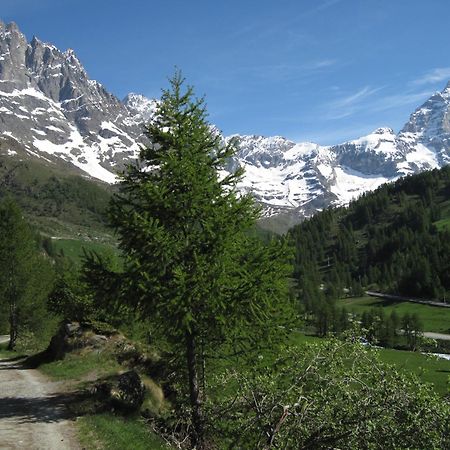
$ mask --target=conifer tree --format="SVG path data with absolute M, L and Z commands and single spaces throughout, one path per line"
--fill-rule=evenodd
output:
M 139 164 L 129 167 L 122 177 L 119 194 L 114 198 L 111 208 L 111 221 L 119 236 L 120 247 L 128 259 L 125 274 L 120 275 L 134 295 L 128 295 L 145 317 L 163 328 L 165 336 L 179 348 L 180 356 L 179 360 L 184 366 L 193 427 L 192 446 L 198 449 L 205 448 L 205 418 L 202 411 L 205 393 L 202 378 L 205 365 L 205 351 L 237 336 L 240 342 L 263 341 L 271 329 L 280 335 L 281 329 L 276 324 L 287 298 L 287 276 L 291 274 L 285 244 L 273 241 L 266 246 L 248 233 L 258 217 L 258 211 L 249 195 L 238 195 L 236 185 L 244 173 L 240 169 L 221 178 L 220 174 L 235 151 L 234 141 L 224 145 L 221 136 L 207 123 L 204 102 L 195 98 L 191 87 L 185 89 L 182 76 L 178 72 L 170 81 L 170 90 L 164 90 L 154 118 L 145 130 L 151 144 L 141 150 Z
M 0 205 L 0 303 L 3 310 L 7 310 L 9 325 L 9 349 L 15 349 L 19 328 L 19 313 L 24 307 L 31 294 L 28 289 L 35 280 L 33 275 L 39 272 L 45 265 L 37 262 L 38 251 L 33 235 L 18 206 L 12 200 L 6 199 Z M 47 283 L 46 276 L 41 275 L 43 285 Z

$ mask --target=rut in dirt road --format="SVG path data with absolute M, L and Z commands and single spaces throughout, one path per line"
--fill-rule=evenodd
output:
M 0 361 L 0 449 L 55 450 L 80 450 L 76 439 L 75 426 L 68 413 L 66 405 L 70 400 L 70 395 L 63 392 L 61 383 L 51 382 L 36 370 L 25 368 L 20 361 L 8 360 Z

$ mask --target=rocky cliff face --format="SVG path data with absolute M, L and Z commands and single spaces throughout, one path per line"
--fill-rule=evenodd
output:
M 90 79 L 72 49 L 62 52 L 52 45 L 34 38 L 29 43 L 14 23 L 7 25 L 0 23 L 0 153 L 12 157 L 37 157 L 49 164 L 64 164 L 76 167 L 86 174 L 107 182 L 114 182 L 116 172 L 137 155 L 139 143 L 144 141 L 142 124 L 151 119 L 157 102 L 136 94 L 130 94 L 122 101 L 106 91 L 100 83 Z M 230 162 L 228 170 L 244 165 L 247 173 L 239 189 L 252 192 L 258 201 L 263 204 L 266 217 L 286 211 L 297 221 L 327 206 L 344 204 L 364 192 L 404 175 L 442 166 L 450 162 L 450 82 L 443 91 L 434 95 L 413 113 L 409 121 L 397 135 L 391 128 L 380 128 L 367 136 L 335 146 L 322 146 L 312 143 L 295 143 L 282 137 L 236 136 L 238 152 Z
M 58 158 L 70 163 L 92 176 L 108 182 L 113 182 L 115 178 L 114 172 L 121 169 L 125 163 L 136 156 L 138 149 L 137 143 L 142 140 L 142 124 L 144 117 L 111 94 L 106 91 L 100 83 L 90 79 L 72 49 L 62 52 L 52 45 L 42 42 L 35 38 L 29 43 L 14 23 L 8 25 L 0 24 L 0 132 L 19 141 L 28 153 L 55 162 Z
M 450 81 L 444 90 L 435 94 L 414 112 L 401 131 L 396 134 L 391 128 L 381 128 L 366 136 L 339 145 L 323 147 L 310 143 L 297 144 L 280 137 L 272 138 L 265 138 L 257 136 L 238 137 L 239 150 L 234 163 L 246 167 L 246 178 L 242 184 L 243 189 L 253 191 L 259 200 L 266 206 L 265 210 L 268 215 L 288 211 L 299 219 L 327 206 L 345 204 L 366 191 L 375 189 L 382 184 L 396 179 L 405 175 L 440 167 L 450 163 Z

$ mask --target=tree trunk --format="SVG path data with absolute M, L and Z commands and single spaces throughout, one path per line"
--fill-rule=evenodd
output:
M 202 402 L 199 385 L 197 354 L 195 335 L 191 332 L 186 332 L 186 339 L 187 361 L 188 366 L 189 388 L 190 399 L 192 419 L 193 426 L 192 447 L 198 450 L 202 450 L 205 449 L 204 423 L 202 411 Z
M 18 328 L 17 319 L 17 309 L 16 304 L 14 299 L 10 303 L 10 314 L 9 318 L 10 332 L 10 338 L 8 346 L 8 350 L 14 350 L 16 344 Z

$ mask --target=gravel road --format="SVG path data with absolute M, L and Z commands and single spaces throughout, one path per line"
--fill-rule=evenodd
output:
M 65 407 L 70 397 L 64 393 L 63 384 L 50 381 L 36 370 L 24 368 L 19 361 L 0 360 L 0 449 L 55 450 L 79 450 L 80 447 L 77 442 L 74 424 L 70 419 Z

